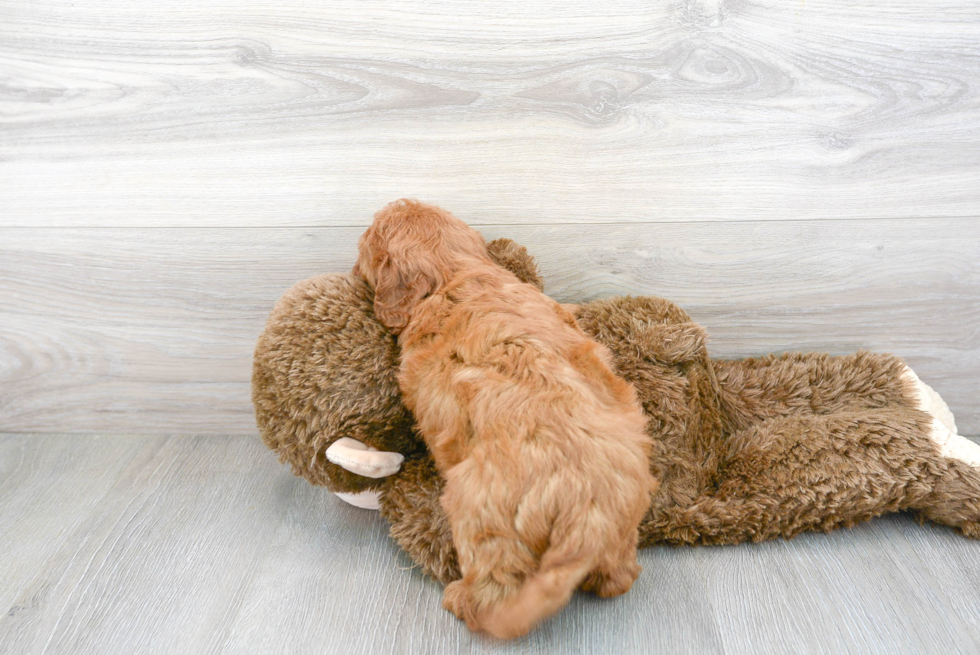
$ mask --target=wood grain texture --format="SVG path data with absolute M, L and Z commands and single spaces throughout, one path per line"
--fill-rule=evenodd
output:
M 483 224 L 962 217 L 980 216 L 980 9 L 972 0 L 849 2 L 842 0 L 687 0 L 675 2 L 503 2 L 432 0 L 412 3 L 290 0 L 279 2 L 4 0 L 0 4 L 0 173 L 4 188 L 0 226 L 363 226 L 375 208 L 395 197 L 416 195 L 478 217 Z
M 275 301 L 293 282 L 322 272 L 351 270 L 361 228 L 257 229 L 67 229 L 0 229 L 0 430 L 240 434 L 254 430 L 249 384 L 253 346 Z M 949 402 L 963 434 L 980 434 L 980 256 L 980 222 L 972 220 L 882 220 L 567 226 L 486 226 L 487 238 L 512 237 L 536 254 L 550 294 L 564 302 L 627 294 L 659 295 L 677 302 L 710 330 L 710 351 L 717 357 L 738 357 L 793 350 L 847 353 L 861 348 L 898 353 Z
M 980 647 L 980 545 L 943 528 L 895 515 L 833 534 L 805 534 L 793 540 L 712 548 L 652 548 L 641 551 L 642 574 L 630 593 L 609 601 L 578 593 L 568 608 L 526 638 L 504 644 L 473 634 L 441 608 L 441 586 L 412 569 L 376 513 L 358 510 L 288 474 L 255 437 L 116 437 L 65 435 L 0 435 L 0 521 L 5 533 L 0 543 L 0 641 L 5 652 L 30 654 L 79 652 L 200 653 L 652 653 L 975 653 Z

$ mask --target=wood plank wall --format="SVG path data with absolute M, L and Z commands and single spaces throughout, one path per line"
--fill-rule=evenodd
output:
M 383 203 L 407 195 L 442 204 L 492 237 L 510 236 L 536 254 L 553 296 L 568 302 L 626 293 L 664 295 L 685 307 L 713 334 L 712 351 L 730 357 L 799 349 L 845 353 L 862 347 L 899 353 L 950 402 L 963 433 L 980 435 L 980 5 L 969 0 L 850 2 L 843 0 L 725 0 L 572 2 L 305 2 L 0 0 L 0 431 L 254 434 L 248 383 L 252 346 L 274 301 L 293 282 L 319 272 L 350 269 L 357 237 Z

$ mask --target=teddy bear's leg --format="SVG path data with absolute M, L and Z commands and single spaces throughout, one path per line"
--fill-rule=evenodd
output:
M 795 416 L 772 419 L 732 435 L 714 488 L 688 505 L 655 508 L 648 522 L 641 526 L 643 543 L 659 540 L 677 543 L 734 543 L 745 540 L 761 540 L 780 536 L 789 537 L 806 530 L 828 530 L 857 523 L 887 512 L 909 509 L 940 511 L 939 500 L 950 495 L 942 491 L 949 463 L 931 432 L 939 423 L 926 414 L 913 409 L 886 409 L 845 412 L 824 416 Z M 960 502 L 972 493 L 977 499 L 977 491 L 968 491 L 972 478 L 955 485 Z M 970 513 L 969 502 L 961 512 Z
M 915 507 L 916 514 L 922 518 L 955 528 L 966 536 L 975 539 L 980 539 L 980 469 L 968 466 L 957 460 L 950 463 L 948 472 L 936 486 L 934 492 Z
M 803 415 L 828 415 L 840 412 L 892 407 L 919 407 L 908 375 L 910 371 L 901 359 L 892 355 L 862 351 L 851 355 L 835 356 L 817 353 L 793 353 L 734 361 L 718 360 L 714 362 L 724 408 L 734 430 L 743 429 L 767 419 Z
M 955 528 L 970 538 L 980 539 L 980 445 L 952 432 L 938 418 L 933 418 L 929 434 L 943 458 L 945 466 L 931 493 L 918 500 L 912 507 L 920 517 Z

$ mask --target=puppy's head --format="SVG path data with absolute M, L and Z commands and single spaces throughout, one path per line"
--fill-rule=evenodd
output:
M 411 200 L 400 200 L 386 206 L 375 215 L 373 223 L 359 240 L 359 255 L 353 272 L 363 277 L 373 287 L 375 294 L 374 307 L 377 318 L 394 333 L 399 334 L 408 323 L 416 305 L 443 284 L 466 259 L 488 260 L 487 247 L 481 235 L 443 209 Z

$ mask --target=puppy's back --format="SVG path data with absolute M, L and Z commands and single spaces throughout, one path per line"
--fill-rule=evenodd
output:
M 541 322 L 541 330 L 523 328 L 524 341 L 487 320 L 468 334 L 467 342 L 485 355 L 459 364 L 456 375 L 471 423 L 472 439 L 468 457 L 447 474 L 446 508 L 454 524 L 454 534 L 467 587 L 473 597 L 467 623 L 501 637 L 519 636 L 566 604 L 574 591 L 586 578 L 595 579 L 590 586 L 604 596 L 626 592 L 636 576 L 636 530 L 647 508 L 654 483 L 649 470 L 650 443 L 644 429 L 646 421 L 631 387 L 611 372 L 604 349 L 558 316 Z

